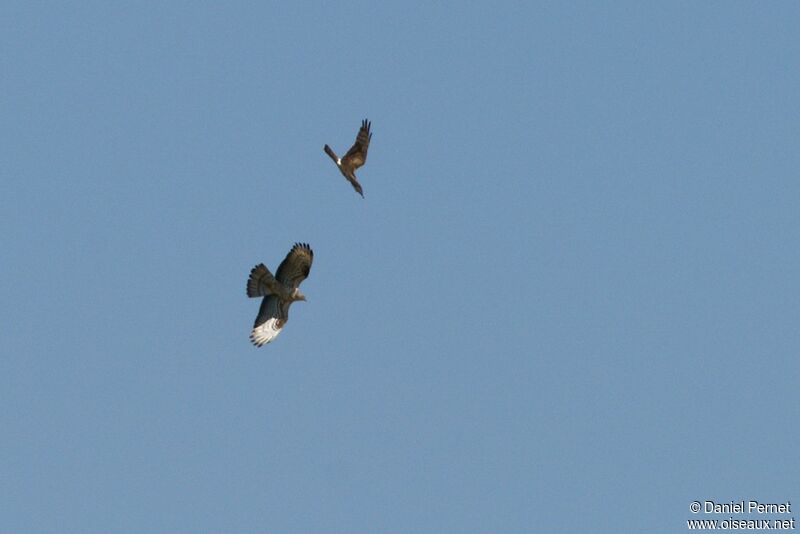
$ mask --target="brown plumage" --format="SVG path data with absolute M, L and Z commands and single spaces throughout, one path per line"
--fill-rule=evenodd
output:
M 260 346 L 273 340 L 280 332 L 288 319 L 289 308 L 292 302 L 300 300 L 305 301 L 306 297 L 299 291 L 299 286 L 308 276 L 313 260 L 313 252 L 308 244 L 296 243 L 278 268 L 274 277 L 263 263 L 256 266 L 252 269 L 247 283 L 247 297 L 264 297 L 257 317 L 250 335 L 250 339 L 256 346 Z
M 355 175 L 355 170 L 363 166 L 367 158 L 367 154 L 372 134 L 370 131 L 371 123 L 367 119 L 363 120 L 354 144 L 342 158 L 339 158 L 330 147 L 326 144 L 324 148 L 325 153 L 334 161 L 342 174 L 351 184 L 356 191 L 363 197 L 363 190 Z

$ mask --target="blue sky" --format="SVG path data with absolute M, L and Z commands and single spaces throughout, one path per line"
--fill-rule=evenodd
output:
M 800 77 L 797 4 L 788 2 L 442 3 L 82 3 L 78 5 L 7 2 L 0 9 L 0 150 L 1 320 L 4 350 L 0 362 L 0 532 L 675 532 L 685 530 L 691 500 L 798 502 L 800 227 Z M 274 269 L 296 240 L 312 244 L 315 262 L 288 324 L 276 342 L 256 350 L 247 339 L 259 302 L 244 295 L 248 271 L 261 261 Z M 357 196 L 321 150 L 325 142 L 344 153 L 364 117 L 373 121 L 369 162 L 359 172 L 366 199 Z

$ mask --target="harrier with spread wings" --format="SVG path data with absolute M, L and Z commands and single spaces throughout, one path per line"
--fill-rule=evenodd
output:
M 306 297 L 299 291 L 299 285 L 308 277 L 313 259 L 313 252 L 308 244 L 296 243 L 278 268 L 274 277 L 263 263 L 256 266 L 252 269 L 247 283 L 247 297 L 263 297 L 259 312 L 250 335 L 250 339 L 255 346 L 261 346 L 272 341 L 280 332 L 288 320 L 289 308 L 294 301 L 306 301 Z
M 372 135 L 370 131 L 371 123 L 365 119 L 363 121 L 354 144 L 342 158 L 339 158 L 327 144 L 323 147 L 325 152 L 336 164 L 340 171 L 358 193 L 363 197 L 363 190 L 355 175 L 355 170 L 364 165 L 366 161 L 370 141 Z

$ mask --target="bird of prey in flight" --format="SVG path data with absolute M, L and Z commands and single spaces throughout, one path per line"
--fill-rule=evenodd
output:
M 308 277 L 313 259 L 313 252 L 308 244 L 296 243 L 279 266 L 274 277 L 263 263 L 256 266 L 251 270 L 247 285 L 247 297 L 263 297 L 259 312 L 250 335 L 250 339 L 253 344 L 260 347 L 276 338 L 288 320 L 288 313 L 292 302 L 301 300 L 306 302 L 306 298 L 299 290 L 299 285 Z
M 370 131 L 371 124 L 367 119 L 363 120 L 354 144 L 342 158 L 339 158 L 327 144 L 323 147 L 325 152 L 336 164 L 340 171 L 358 193 L 363 197 L 363 190 L 355 175 L 355 170 L 362 166 L 366 162 L 369 145 L 372 135 Z

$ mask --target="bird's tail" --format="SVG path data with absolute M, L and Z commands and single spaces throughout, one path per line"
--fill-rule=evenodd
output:
M 354 175 L 352 179 L 348 177 L 348 179 L 357 193 L 358 193 L 364 198 L 363 188 L 362 187 L 358 181 L 354 178 Z
M 276 293 L 275 286 L 278 283 L 265 265 L 263 263 L 254 267 L 251 271 L 247 284 L 247 296 L 252 298 L 257 297 L 261 297 Z
M 339 163 L 339 159 L 338 157 L 330 147 L 326 144 L 325 146 L 324 144 L 324 150 L 327 155 L 338 165 Z

